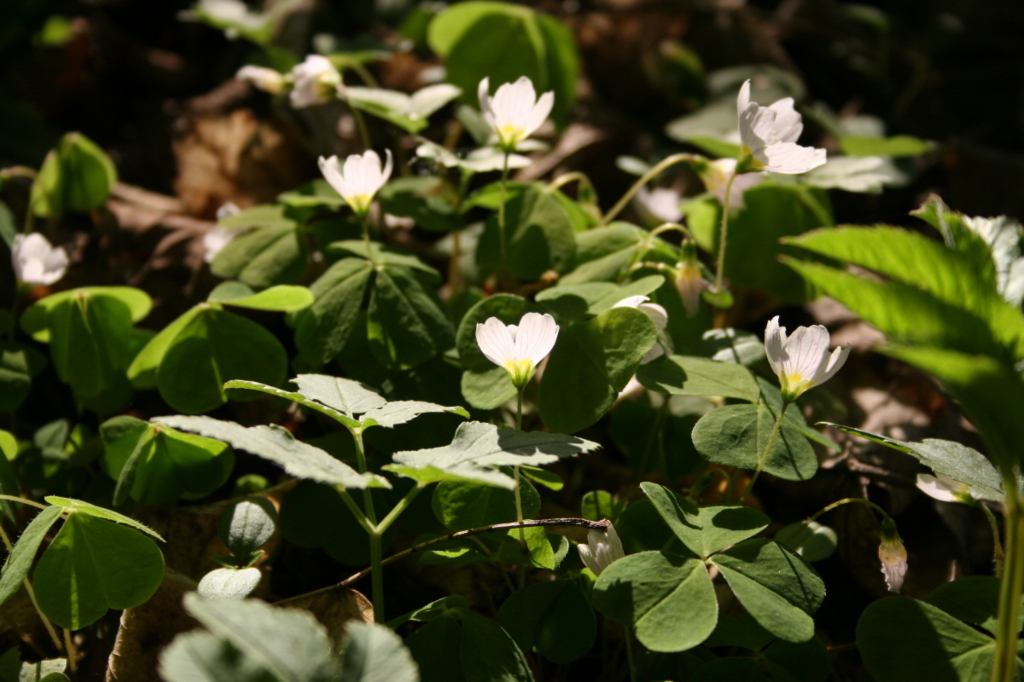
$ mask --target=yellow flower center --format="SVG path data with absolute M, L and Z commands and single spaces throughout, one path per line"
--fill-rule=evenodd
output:
M 527 384 L 533 376 L 535 367 L 531 361 L 526 359 L 520 359 L 518 360 L 510 360 L 505 363 L 505 368 L 509 374 L 513 383 L 517 388 L 521 388 Z
M 523 129 L 513 124 L 506 124 L 497 130 L 500 143 L 507 151 L 512 151 L 516 145 L 520 142 L 523 137 Z

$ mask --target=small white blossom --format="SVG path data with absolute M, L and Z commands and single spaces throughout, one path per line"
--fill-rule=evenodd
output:
M 741 88 L 737 101 L 737 110 L 739 118 L 739 130 L 742 148 L 741 158 L 751 165 L 748 170 L 764 170 L 784 174 L 801 174 L 826 163 L 826 150 L 800 146 L 795 143 L 803 129 L 802 118 L 794 109 L 792 98 L 784 98 L 765 108 L 750 100 L 750 83 L 748 79 Z
M 521 319 L 519 325 L 506 325 L 499 319 L 495 317 L 488 318 L 484 323 L 478 323 L 476 329 L 476 340 L 482 352 L 491 362 L 506 369 L 516 387 L 521 388 L 527 384 L 533 376 L 537 366 L 551 352 L 557 339 L 559 327 L 551 315 L 531 312 L 524 315 Z
M 225 246 L 229 243 L 239 234 L 240 230 L 226 228 L 219 226 L 215 226 L 203 235 L 204 260 L 207 264 L 212 263 L 215 258 Z
M 67 252 L 61 247 L 53 247 L 42 234 L 33 233 L 28 235 L 19 234 L 15 236 L 12 245 L 12 265 L 18 281 L 33 286 L 52 285 L 63 277 L 69 264 Z
M 249 83 L 258 89 L 273 94 L 281 94 L 285 88 L 285 79 L 284 75 L 273 69 L 251 65 L 245 65 L 236 74 L 235 78 Z
M 313 105 L 326 103 L 336 98 L 342 85 L 342 76 L 328 59 L 319 55 L 308 55 L 304 61 L 293 68 L 291 75 L 293 82 L 293 88 L 290 94 L 291 105 L 295 108 L 301 108 Z
M 838 348 L 829 354 L 830 336 L 824 326 L 798 327 L 788 339 L 785 328 L 780 327 L 777 315 L 768 323 L 765 334 L 765 349 L 769 363 L 779 379 L 783 397 L 787 402 L 791 402 L 804 392 L 830 379 L 844 365 L 849 353 L 849 346 Z
M 319 157 L 319 166 L 324 176 L 331 185 L 345 200 L 357 215 L 363 216 L 367 213 L 376 194 L 392 175 L 393 160 L 390 150 L 386 150 L 387 160 L 382 170 L 380 157 L 372 149 L 361 155 L 350 155 L 346 158 L 343 169 L 336 155 L 329 158 Z
M 532 82 L 527 76 L 522 76 L 514 83 L 505 83 L 499 87 L 493 98 L 489 94 L 489 78 L 485 78 L 479 83 L 478 96 L 484 118 L 497 137 L 499 145 L 506 152 L 514 151 L 517 145 L 528 137 L 541 126 L 548 117 L 553 107 L 554 95 L 551 91 L 545 93 L 538 99 Z
M 881 564 L 881 571 L 884 576 L 887 587 L 890 592 L 899 593 L 901 589 L 908 569 L 907 558 L 907 553 L 894 523 L 891 519 L 886 519 L 883 523 L 881 529 L 881 539 L 878 554 Z
M 646 364 L 665 354 L 662 337 L 668 321 L 667 311 L 659 304 L 650 302 L 649 296 L 635 295 L 623 299 L 615 304 L 613 308 L 626 307 L 637 309 L 642 312 L 652 321 L 659 333 L 659 340 L 645 355 L 640 364 Z
M 725 192 L 729 179 L 736 170 L 737 160 L 730 158 L 721 158 L 710 162 L 700 171 L 701 178 L 705 185 L 707 190 L 717 198 L 720 204 L 725 205 Z M 744 193 L 764 180 L 764 176 L 760 174 L 749 173 L 738 175 L 733 182 L 729 199 L 729 210 L 735 212 L 745 208 Z
M 609 521 L 606 533 L 595 529 L 589 530 L 587 543 L 577 545 L 577 550 L 583 562 L 594 574 L 599 576 L 606 568 L 617 560 L 625 556 L 623 546 L 613 525 Z
M 971 497 L 968 491 L 969 486 L 946 475 L 938 473 L 934 476 L 927 474 L 918 474 L 916 484 L 920 490 L 934 499 L 946 502 L 971 502 Z
M 657 220 L 669 223 L 678 223 L 682 218 L 684 213 L 680 210 L 681 196 L 675 189 L 658 187 L 648 190 L 645 186 L 637 192 L 635 200 L 641 209 Z

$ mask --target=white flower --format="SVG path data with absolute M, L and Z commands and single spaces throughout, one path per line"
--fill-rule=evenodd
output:
M 649 297 L 641 295 L 635 295 L 623 299 L 615 304 L 612 308 L 625 307 L 638 309 L 650 319 L 657 329 L 659 334 L 659 340 L 645 355 L 640 364 L 646 364 L 666 353 L 661 338 L 668 321 L 668 313 L 661 305 L 649 302 Z
M 588 533 L 588 543 L 576 545 L 578 552 L 585 566 L 598 576 L 610 565 L 617 560 L 625 556 L 623 546 L 613 525 L 609 521 L 606 533 L 592 528 Z
M 635 199 L 641 209 L 656 219 L 668 223 L 677 223 L 682 219 L 683 214 L 679 207 L 681 202 L 681 195 L 676 190 L 669 188 L 656 188 L 649 190 L 644 187 L 637 192 Z
M 737 101 L 737 108 L 742 149 L 741 156 L 751 167 L 745 168 L 741 165 L 742 170 L 764 170 L 785 174 L 801 174 L 826 163 L 826 150 L 800 146 L 795 143 L 803 129 L 801 116 L 795 111 L 792 98 L 784 98 L 765 108 L 750 100 L 750 83 L 748 79 L 741 88 Z
M 524 315 L 521 319 L 519 325 L 506 325 L 495 317 L 488 318 L 484 323 L 478 323 L 476 329 L 476 340 L 482 352 L 491 362 L 506 369 L 516 387 L 521 388 L 529 382 L 539 364 L 551 351 L 557 339 L 559 328 L 551 314 L 542 314 L 531 312 Z
M 223 248 L 235 238 L 240 230 L 226 228 L 219 226 L 215 226 L 203 235 L 204 260 L 207 264 L 212 263 L 215 258 Z
M 716 197 L 721 205 L 725 206 L 725 192 L 729 179 L 735 171 L 738 160 L 730 158 L 721 158 L 710 162 L 701 170 L 700 175 L 708 191 Z M 745 208 L 744 193 L 764 180 L 764 176 L 757 174 L 739 174 L 733 182 L 729 199 L 729 209 L 734 212 Z
M 285 88 L 285 80 L 284 75 L 273 69 L 251 65 L 245 65 L 236 74 L 235 78 L 249 83 L 258 89 L 273 94 L 281 94 Z
M 380 157 L 372 149 L 361 155 L 350 155 L 346 158 L 343 170 L 336 155 L 329 158 L 319 157 L 319 166 L 324 176 L 331 185 L 345 200 L 356 213 L 361 216 L 367 213 L 375 195 L 391 176 L 393 161 L 390 150 L 386 150 L 386 163 L 382 170 Z
M 682 262 L 677 270 L 674 279 L 674 283 L 685 308 L 688 317 L 693 317 L 699 310 L 701 294 L 707 287 L 709 283 L 703 278 L 703 274 L 696 262 Z
M 479 84 L 478 95 L 483 115 L 487 123 L 497 136 L 499 145 L 506 152 L 512 152 L 518 144 L 530 136 L 548 117 L 553 107 L 554 95 L 551 91 L 545 93 L 538 99 L 532 82 L 527 76 L 522 76 L 514 83 L 505 83 L 499 87 L 493 98 L 489 94 L 489 78 L 484 78 Z
M 899 593 L 908 569 L 906 550 L 898 533 L 894 522 L 890 519 L 886 519 L 882 524 L 881 531 L 881 540 L 878 552 L 882 570 L 889 592 Z
M 15 236 L 12 245 L 12 265 L 18 281 L 34 286 L 52 285 L 63 277 L 69 264 L 67 252 L 61 247 L 54 248 L 42 234 L 33 233 L 28 235 L 19 234 Z
M 937 500 L 947 502 L 971 502 L 971 497 L 968 491 L 969 486 L 946 475 L 938 473 L 934 476 L 927 474 L 918 474 L 916 485 L 922 492 Z
M 302 63 L 294 67 L 291 74 L 294 84 L 290 97 L 291 105 L 295 108 L 302 108 L 317 104 L 324 104 L 334 99 L 342 85 L 342 76 L 328 59 L 319 55 L 308 55 Z
M 791 402 L 804 392 L 830 379 L 844 365 L 849 353 L 849 346 L 837 348 L 829 355 L 830 336 L 824 326 L 798 327 L 788 339 L 785 328 L 780 327 L 777 315 L 768 323 L 765 334 L 765 346 L 767 357 L 772 369 L 778 376 L 784 400 Z

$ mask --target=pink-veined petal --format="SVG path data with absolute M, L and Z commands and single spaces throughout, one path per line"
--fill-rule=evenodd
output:
M 766 328 L 765 335 L 765 347 L 767 358 L 772 369 L 777 376 L 783 373 L 785 364 L 788 357 L 785 350 L 786 344 L 786 335 L 785 328 L 779 326 L 779 317 L 775 316 L 769 322 Z
M 481 351 L 488 360 L 501 367 L 505 367 L 507 362 L 516 359 L 515 341 L 507 326 L 496 317 L 490 317 L 483 323 L 478 323 L 476 329 L 476 339 Z
M 765 166 L 765 170 L 782 174 L 801 174 L 823 165 L 826 161 L 826 150 L 800 146 L 789 141 L 768 146 L 763 150 L 764 158 L 760 159 Z
M 553 317 L 549 314 L 531 313 L 524 314 L 521 320 L 515 341 L 517 359 L 528 359 L 535 367 L 550 353 L 557 339 L 559 328 Z

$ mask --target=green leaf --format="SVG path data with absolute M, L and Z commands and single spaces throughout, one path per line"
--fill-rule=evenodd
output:
M 705 331 L 697 348 L 699 354 L 717 361 L 738 363 L 750 367 L 766 357 L 764 343 L 761 338 L 746 331 L 729 328 L 727 329 L 713 329 Z
M 505 206 L 505 243 L 506 270 L 525 280 L 537 280 L 547 271 L 565 272 L 572 264 L 576 249 L 576 234 L 570 217 L 559 201 L 541 187 L 531 185 L 523 192 L 508 200 Z M 495 271 L 500 267 L 501 241 L 497 213 L 487 221 L 476 252 L 476 261 L 478 266 L 488 271 Z
M 160 541 L 165 541 L 159 534 L 140 522 L 114 511 L 82 500 L 53 496 L 48 496 L 43 499 L 51 505 L 70 511 L 72 515 L 79 514 L 90 516 L 128 526 L 147 534 Z
M 314 302 L 314 297 L 310 290 L 300 286 L 278 285 L 257 293 L 245 284 L 240 282 L 224 282 L 214 289 L 206 299 L 211 302 L 251 309 L 284 312 L 294 312 L 310 306 Z
M 162 582 L 164 571 L 163 555 L 152 540 L 125 526 L 108 522 L 89 513 L 74 513 L 68 518 L 40 560 L 34 572 L 35 583 L 46 587 L 36 594 L 41 610 L 57 624 L 70 630 L 78 630 L 91 624 L 100 618 L 110 609 L 125 609 L 140 605 L 151 597 Z
M 300 281 L 306 271 L 308 262 L 308 248 L 305 235 L 293 221 L 289 227 L 260 227 L 238 236 L 231 240 L 216 256 L 211 264 L 213 274 L 226 279 L 236 279 L 258 290 L 281 284 L 294 284 Z
M 353 107 L 393 123 L 413 136 L 428 126 L 427 118 L 462 93 L 460 89 L 448 84 L 437 84 L 422 88 L 411 96 L 399 91 L 353 86 L 346 87 L 344 91 L 344 99 Z
M 80 288 L 75 296 L 66 298 L 49 311 L 48 322 L 51 335 L 51 356 L 59 377 L 80 397 L 94 399 L 102 393 L 126 382 L 125 371 L 133 359 L 129 342 L 132 332 L 131 310 L 121 301 L 110 296 L 91 294 Z
M 742 365 L 731 362 L 724 362 L 697 357 L 671 355 L 648 363 L 640 367 L 637 372 L 637 378 L 646 388 L 675 395 L 718 396 L 742 399 L 751 402 L 756 402 L 760 395 L 760 391 L 752 373 Z
M 119 504 L 130 494 L 132 498 L 145 504 L 173 505 L 182 496 L 204 496 L 214 491 L 227 481 L 234 464 L 233 454 L 225 444 L 218 441 L 180 433 L 168 428 L 154 426 L 128 416 L 121 416 L 107 421 L 101 426 L 100 433 L 104 443 L 104 466 L 111 477 L 119 482 L 114 497 L 115 504 Z
M 236 568 L 232 567 L 215 569 L 203 576 L 198 585 L 197 590 L 200 596 L 207 598 L 237 600 L 244 599 L 256 589 L 262 577 L 260 569 L 252 567 L 246 568 Z
M 1000 583 L 998 578 L 991 576 L 965 576 L 941 585 L 931 592 L 926 599 L 927 603 L 937 607 L 959 620 L 984 628 L 995 636 L 997 633 Z
M 865 666 L 873 677 L 881 682 L 966 680 L 971 682 L 988 680 L 994 662 L 995 640 L 934 606 L 904 597 L 891 597 L 871 603 L 863 612 L 857 624 L 856 638 Z M 1017 659 L 1015 677 L 1024 674 L 1024 663 Z
M 787 526 L 776 533 L 775 541 L 788 550 L 800 556 L 810 564 L 827 558 L 835 552 L 838 545 L 838 537 L 834 530 L 811 520 L 811 523 L 798 522 Z
M 603 571 L 593 587 L 592 600 L 596 609 L 614 621 L 635 628 L 638 640 L 651 651 L 662 652 L 686 651 L 702 643 L 714 630 L 718 616 L 718 606 L 713 585 L 704 564 L 696 559 L 658 552 L 641 552 L 616 561 Z
M 264 675 L 280 682 L 328 682 L 335 679 L 336 667 L 331 651 L 331 642 L 324 629 L 310 613 L 294 609 L 279 609 L 257 600 L 228 600 L 206 599 L 196 594 L 186 594 L 184 601 L 186 610 L 221 640 L 228 642 L 249 660 L 247 668 L 265 671 Z M 187 663 L 201 669 L 209 665 L 203 656 L 192 661 L 178 639 L 161 657 L 161 672 L 174 682 L 190 679 L 181 674 L 189 669 Z M 242 678 L 213 678 L 218 679 L 267 679 L 263 677 L 254 676 Z
M 693 446 L 691 435 L 694 426 L 701 416 L 712 408 L 712 404 L 702 399 L 682 398 L 671 399 L 657 408 L 639 401 L 627 400 L 618 401 L 612 412 L 608 430 L 609 435 L 625 456 L 635 472 L 641 475 L 658 474 L 674 480 L 682 476 L 700 475 L 706 468 L 706 460 L 700 456 Z
M 556 473 L 542 469 L 528 466 L 521 466 L 521 474 L 529 479 L 533 482 L 554 491 L 561 491 L 564 487 L 564 481 L 561 476 Z
M 391 488 L 390 483 L 382 477 L 371 473 L 361 474 L 326 452 L 296 439 L 284 427 L 262 425 L 246 428 L 236 423 L 218 420 L 207 417 L 169 416 L 157 418 L 153 421 L 181 430 L 224 441 L 236 448 L 269 460 L 281 466 L 289 475 L 347 488 L 362 489 L 376 487 Z
M 725 276 L 734 287 L 763 290 L 784 301 L 801 302 L 806 301 L 812 292 L 804 281 L 779 262 L 779 255 L 797 253 L 791 246 L 780 245 L 780 239 L 834 224 L 827 191 L 802 184 L 780 184 L 767 180 L 743 193 L 746 208 L 729 221 L 729 244 L 726 255 Z M 709 198 L 687 204 L 688 225 L 701 248 L 712 253 L 716 251 L 721 209 L 716 198 Z
M 50 334 L 48 314 L 57 306 L 67 300 L 78 297 L 110 297 L 120 301 L 128 307 L 132 322 L 137 322 L 146 317 L 152 308 L 152 301 L 148 294 L 139 289 L 125 286 L 112 286 L 108 287 L 85 287 L 59 292 L 46 297 L 36 302 L 23 313 L 20 322 L 22 329 L 36 341 L 50 343 Z
M 463 317 L 456 333 L 456 346 L 462 366 L 467 371 L 462 377 L 462 391 L 469 404 L 480 409 L 494 409 L 516 396 L 516 390 L 504 368 L 497 367 L 483 355 L 476 340 L 476 327 L 491 317 L 496 317 L 505 324 L 518 324 L 527 312 L 540 312 L 540 308 L 523 298 L 508 294 L 496 294 L 478 301 Z
M 393 457 L 395 464 L 385 465 L 384 469 L 425 482 L 448 480 L 479 481 L 511 489 L 515 485 L 511 478 L 493 469 L 498 466 L 541 465 L 553 463 L 559 459 L 592 452 L 599 447 L 598 443 L 554 433 L 523 432 L 508 428 L 472 421 L 460 424 L 450 445 L 420 450 L 396 452 Z
M 341 352 L 353 331 L 373 270 L 371 265 L 364 261 L 348 258 L 335 263 L 309 287 L 315 299 L 312 305 L 296 314 L 295 321 L 295 342 L 299 352 L 299 360 L 308 366 L 317 367 L 327 363 Z
M 156 388 L 158 383 L 158 369 L 172 343 L 179 335 L 204 308 L 201 304 L 191 308 L 153 337 L 137 355 L 127 370 L 127 375 L 133 386 L 138 389 L 147 389 Z
M 30 346 L 14 342 L 0 342 L 0 412 L 12 412 L 20 406 L 28 395 L 32 384 L 32 377 L 40 373 L 46 365 L 46 358 Z
M 607 491 L 597 490 L 584 494 L 581 505 L 581 517 L 593 521 L 598 521 L 606 519 L 615 524 L 628 505 L 628 500 L 617 498 Z
M 218 523 L 218 535 L 236 557 L 246 560 L 270 540 L 276 529 L 277 512 L 274 507 L 265 497 L 250 497 L 237 502 L 224 511 Z
M 698 507 L 690 500 L 656 483 L 644 482 L 640 487 L 648 496 L 661 516 L 684 545 L 698 556 L 706 559 L 711 555 L 754 535 L 768 526 L 770 519 L 762 513 L 754 509 L 738 505 L 721 505 Z
M 535 650 L 556 664 L 567 664 L 580 658 L 590 650 L 596 638 L 597 627 L 592 608 L 578 586 L 568 580 L 558 580 L 531 585 L 512 594 L 502 605 L 498 614 L 498 622 L 524 651 Z
M 262 326 L 247 319 L 206 304 L 181 330 L 169 345 L 157 371 L 158 388 L 163 399 L 173 408 L 181 412 L 195 414 L 212 410 L 228 400 L 223 383 L 233 379 L 254 381 L 278 386 L 284 381 L 287 368 L 287 356 L 279 341 Z
M 16 438 L 9 432 L 0 429 L 0 494 L 18 497 L 20 496 L 20 485 L 11 462 L 18 456 L 18 443 Z M 11 500 L 1 499 L 0 504 L 0 519 L 4 514 L 10 519 L 15 519 L 15 509 Z
M 801 559 L 771 540 L 759 538 L 745 541 L 713 557 L 712 561 L 719 568 L 733 592 L 750 614 L 771 633 L 787 641 L 803 642 L 814 636 L 814 622 L 810 616 L 820 605 L 825 593 L 825 586 L 820 577 Z
M 854 428 L 824 421 L 822 424 L 832 426 L 846 432 L 886 446 L 914 457 L 937 473 L 943 474 L 970 486 L 969 492 L 974 498 L 998 502 L 1002 502 L 1004 498 L 1002 478 L 995 466 L 983 455 L 974 449 L 956 442 L 939 439 L 926 439 L 921 442 L 906 442 Z
M 287 540 L 301 547 L 322 548 L 333 559 L 342 565 L 362 567 L 370 563 L 370 552 L 367 534 L 335 489 L 326 485 L 306 480 L 299 483 L 285 498 L 281 508 L 280 521 L 281 534 Z M 390 528 L 382 537 L 382 547 L 386 548 L 390 545 L 391 533 Z M 375 503 L 390 503 L 374 495 Z
M 891 137 L 848 136 L 842 137 L 839 141 L 840 148 L 844 155 L 857 157 L 872 156 L 878 156 L 899 158 L 904 157 L 917 156 L 931 151 L 933 145 L 914 137 L 906 135 L 900 135 Z
M 514 521 L 517 517 L 513 491 L 473 482 L 453 481 L 445 481 L 436 487 L 433 494 L 432 505 L 435 514 L 444 526 L 455 531 Z M 540 498 L 535 488 L 526 481 L 521 488 L 521 494 L 524 518 L 534 518 L 540 509 Z
M 575 85 L 579 70 L 579 62 L 573 33 L 558 21 L 538 13 L 527 7 L 496 2 L 474 2 L 461 3 L 446 9 L 431 22 L 428 28 L 427 41 L 432 50 L 444 60 L 449 81 L 462 89 L 464 102 L 477 106 L 476 98 L 477 86 L 484 77 L 489 77 L 492 89 L 525 75 L 531 79 L 538 94 L 551 90 L 554 94 L 553 118 L 563 127 L 576 96 Z
M 62 514 L 63 510 L 60 506 L 50 506 L 38 513 L 24 530 L 6 559 L 0 579 L 0 605 L 6 603 L 20 588 L 24 580 L 28 575 L 39 548 L 49 530 Z
M 584 323 L 578 323 L 560 331 L 559 338 L 550 356 L 538 393 L 538 408 L 546 426 L 555 431 L 570 433 L 586 428 L 601 418 L 637 370 L 641 361 L 657 340 L 657 330 L 649 318 L 639 310 L 628 308 L 613 308 Z
M 565 321 L 573 321 L 581 318 L 585 315 L 597 315 L 610 309 L 617 303 L 630 296 L 650 294 L 664 284 L 665 278 L 661 275 L 651 275 L 619 286 L 610 282 L 593 282 L 552 287 L 539 292 L 535 298 L 554 314 L 559 319 Z
M 454 615 L 447 611 L 432 619 L 406 639 L 406 643 L 419 666 L 422 682 L 465 682 L 462 667 L 459 646 L 461 631 L 461 625 Z
M 359 427 L 359 422 L 334 409 L 319 402 L 308 398 L 297 392 L 287 391 L 256 382 L 234 380 L 225 383 L 224 388 L 229 391 L 233 390 L 241 392 L 255 392 L 262 393 L 293 401 L 321 412 L 330 416 L 349 428 Z
M 460 631 L 460 654 L 463 674 L 467 680 L 497 682 L 533 682 L 534 678 L 522 652 L 513 639 L 495 622 L 471 611 L 460 609 L 458 612 L 462 620 L 462 627 Z
M 386 267 L 378 271 L 368 310 L 367 329 L 370 348 L 377 360 L 389 368 L 408 369 L 450 348 L 454 342 L 454 331 L 440 301 L 432 288 L 425 288 L 412 269 L 401 267 Z
M 64 134 L 55 149 L 49 152 L 32 186 L 30 204 L 33 214 L 42 217 L 59 217 L 67 212 L 89 212 L 102 206 L 114 184 L 118 181 L 116 169 L 108 156 L 94 142 L 78 132 Z
M 364 427 L 375 426 L 373 425 L 389 428 L 406 423 L 423 414 L 434 413 L 454 413 L 466 418 L 470 416 L 464 408 L 457 406 L 444 406 L 422 401 L 392 401 L 381 407 L 372 410 L 364 414 L 360 420 Z
M 754 470 L 767 445 L 776 417 L 771 407 L 761 405 L 732 405 L 714 409 L 699 420 L 694 428 L 692 436 L 694 444 L 699 453 L 709 461 Z M 784 420 L 765 463 L 764 471 L 788 480 L 809 480 L 817 470 L 817 458 L 811 446 L 795 426 Z
M 649 233 L 633 225 L 622 223 L 615 223 L 576 234 L 576 245 L 575 268 L 560 279 L 560 285 L 572 285 L 596 281 L 616 281 L 633 264 L 643 259 L 674 265 L 678 259 L 678 249 L 658 237 L 651 237 Z
M 456 208 L 457 198 L 450 185 L 440 177 L 431 175 L 396 178 L 387 183 L 376 195 L 384 213 L 413 219 L 418 226 L 433 232 L 448 232 L 462 229 L 464 224 Z
M 490 369 L 481 371 L 468 370 L 463 372 L 460 383 L 460 388 L 463 396 L 470 405 L 478 409 L 491 410 L 502 406 L 517 395 L 517 391 L 506 369 L 492 365 Z
M 406 252 L 393 249 L 376 242 L 370 242 L 368 251 L 365 239 L 334 241 L 327 246 L 328 253 L 340 255 L 344 257 L 353 255 L 365 259 L 371 264 L 400 267 L 416 271 L 426 276 L 426 280 L 432 283 L 440 283 L 440 275 L 437 270 L 426 264 L 417 257 Z
M 341 678 L 348 682 L 420 682 L 420 675 L 409 651 L 403 644 L 401 638 L 385 625 L 352 622 L 346 628 L 347 638 L 341 649 L 342 668 Z
M 303 397 L 320 403 L 354 418 L 361 414 L 386 407 L 387 401 L 377 393 L 359 382 L 344 378 L 313 374 L 299 374 L 294 381 L 299 386 L 299 392 Z

